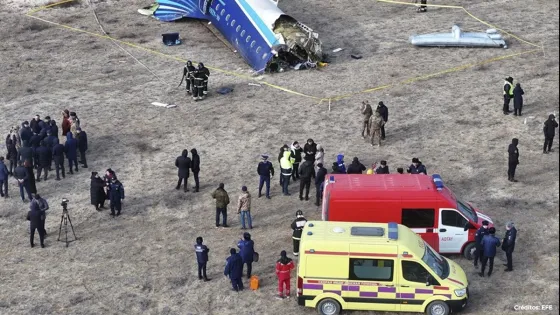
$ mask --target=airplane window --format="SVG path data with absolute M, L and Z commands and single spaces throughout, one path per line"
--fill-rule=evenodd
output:
M 219 10 L 220 6 L 219 2 L 216 6 L 216 10 Z
M 267 59 L 265 58 L 269 55 L 266 53 L 264 53 L 262 57 L 262 59 Z
M 245 30 L 243 30 L 240 35 L 242 37 L 244 37 L 245 33 Z
M 248 37 L 247 35 L 246 42 L 248 43 L 250 40 L 251 38 L 250 34 Z
M 257 53 L 260 53 L 261 49 L 262 51 L 261 46 L 258 46 L 258 48 L 256 50 Z
M 225 19 L 227 21 L 229 21 L 230 17 L 230 14 L 228 14 Z
M 236 29 L 236 32 L 239 32 L 241 28 L 241 27 L 239 24 Z
M 257 41 L 252 41 L 250 47 L 253 48 L 255 46 L 256 42 Z
M 222 9 L 220 13 L 221 16 L 223 16 L 225 12 L 225 9 Z
M 232 19 L 231 26 L 233 27 L 235 24 L 236 22 L 235 18 L 233 21 Z

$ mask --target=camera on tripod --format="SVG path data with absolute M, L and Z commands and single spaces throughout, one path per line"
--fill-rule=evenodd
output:
M 67 210 L 67 207 L 69 200 L 65 198 L 63 198 L 61 204 L 61 205 L 63 208 L 63 210 Z

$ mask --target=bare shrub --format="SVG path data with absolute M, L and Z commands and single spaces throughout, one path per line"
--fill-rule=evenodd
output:
M 476 71 L 485 71 L 489 69 L 489 65 L 486 63 L 483 63 L 479 64 L 475 66 L 474 66 L 473 70 Z
M 147 43 L 150 41 L 144 38 L 142 38 L 138 40 L 138 43 L 143 44 Z
M 29 30 L 38 32 L 42 31 L 51 27 L 51 25 L 46 23 L 38 22 L 33 21 L 28 27 Z
M 68 2 L 59 4 L 53 7 L 54 8 L 66 8 L 80 5 L 81 4 L 81 0 L 76 0 Z M 46 5 L 51 5 L 60 2 L 60 0 L 51 0 L 53 1 L 49 1 Z
M 120 37 L 122 39 L 133 39 L 138 37 L 138 34 L 131 32 L 125 32 L 127 33 L 120 34 L 119 38 Z

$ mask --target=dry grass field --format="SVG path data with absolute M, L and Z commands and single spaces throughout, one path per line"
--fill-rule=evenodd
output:
M 504 223 L 513 219 L 519 231 L 513 273 L 502 273 L 504 257 L 499 256 L 494 277 L 480 279 L 469 261 L 457 256 L 450 257 L 462 265 L 470 279 L 471 304 L 463 314 L 509 314 L 516 305 L 552 304 L 557 314 L 559 303 L 558 268 L 559 156 L 556 136 L 553 155 L 542 155 L 542 122 L 559 107 L 559 2 L 544 0 L 515 1 L 485 0 L 437 2 L 464 6 L 475 15 L 544 48 L 544 52 L 533 53 L 334 102 L 330 113 L 325 103 L 266 87 L 249 86 L 249 80 L 212 71 L 209 99 L 194 103 L 177 87 L 183 64 L 177 61 L 124 45 L 125 49 L 153 71 L 156 77 L 108 40 L 50 25 L 25 16 L 24 12 L 47 1 L 32 0 L 6 0 L 0 12 L 0 97 L 2 134 L 36 114 L 52 116 L 60 126 L 62 108 L 77 112 L 89 137 L 89 168 L 58 182 L 54 178 L 38 183 L 38 191 L 51 203 L 46 248 L 30 248 L 24 216 L 29 207 L 20 201 L 16 185 L 10 181 L 10 199 L 0 199 L 0 314 L 198 314 L 312 314 L 316 311 L 299 307 L 295 300 L 275 301 L 276 283 L 273 267 L 280 250 L 292 248 L 290 224 L 296 210 L 301 208 L 308 219 L 320 219 L 320 211 L 311 203 L 282 195 L 275 176 L 271 200 L 253 199 L 254 228 L 252 232 L 261 261 L 253 265 L 254 271 L 261 279 L 262 289 L 234 294 L 222 274 L 225 257 L 242 234 L 234 205 L 229 207 L 230 229 L 214 229 L 214 204 L 210 194 L 223 181 L 233 201 L 245 184 L 256 197 L 258 181 L 256 169 L 260 153 L 269 153 L 275 158 L 281 144 L 311 138 L 325 147 L 327 166 L 343 151 L 348 162 L 357 155 L 365 165 L 385 158 L 393 171 L 418 156 L 432 173 L 439 173 L 456 194 L 478 206 L 495 220 L 500 238 L 505 232 Z M 414 7 L 368 1 L 280 0 L 281 9 L 318 31 L 327 53 L 340 46 L 346 49 L 332 56 L 332 64 L 320 70 L 264 75 L 262 80 L 314 96 L 329 97 L 374 87 L 533 48 L 508 36 L 509 49 L 417 49 L 406 42 L 411 34 L 450 30 L 454 22 L 469 30 L 483 30 L 487 28 L 458 9 L 431 8 L 427 14 L 417 14 Z M 38 17 L 99 34 L 92 8 L 110 36 L 173 56 L 205 62 L 208 66 L 250 74 L 250 68 L 198 21 L 163 23 L 136 13 L 138 8 L 151 4 L 149 0 L 91 0 L 93 8 L 87 1 L 37 12 Z M 89 173 L 112 167 L 127 190 L 122 216 L 112 220 L 107 211 L 97 212 L 89 203 Z M 373 149 L 359 137 L 361 117 L 358 107 L 364 98 L 375 104 L 382 99 L 390 109 L 387 139 L 382 147 Z M 173 162 L 183 149 L 197 148 L 202 158 L 200 193 L 175 191 L 177 172 Z M 523 124 L 523 119 L 501 114 L 502 82 L 509 75 L 525 87 L 525 117 L 534 117 Z M 70 199 L 69 209 L 78 239 L 67 247 L 56 241 L 63 197 Z M 193 246 L 196 236 L 203 236 L 210 249 L 209 283 L 198 281 Z M 507 146 L 514 136 L 520 139 L 521 162 L 517 172 L 518 183 L 507 182 Z M 179 31 L 185 44 L 168 48 L 161 43 L 161 33 Z M 155 101 L 176 104 L 178 108 L 166 109 L 149 105 Z M 231 94 L 219 95 L 214 91 L 223 86 L 235 87 Z M 351 52 L 363 54 L 362 60 L 350 59 Z

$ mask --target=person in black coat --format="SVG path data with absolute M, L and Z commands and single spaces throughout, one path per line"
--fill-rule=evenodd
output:
M 41 142 L 41 146 L 36 149 L 35 151 L 37 159 L 37 176 L 36 181 L 39 182 L 41 181 L 41 174 L 43 170 L 44 172 L 44 178 L 45 182 L 47 180 L 50 163 L 50 160 L 51 154 L 49 150 L 46 145 L 46 141 L 44 140 L 42 141 Z
M 42 139 L 40 135 L 38 133 L 34 133 L 30 139 L 29 142 L 30 147 L 33 149 L 35 149 L 40 146 L 40 143 Z
M 27 194 L 30 201 L 32 198 L 29 185 L 29 175 L 26 169 L 23 165 L 23 161 L 18 161 L 18 165 L 15 169 L 13 173 L 14 178 L 18 181 L 18 184 L 22 201 L 25 201 L 24 189 Z
M 84 131 L 79 127 L 76 128 L 77 136 L 78 150 L 80 154 L 80 159 L 79 163 L 84 165 L 81 166 L 84 168 L 88 168 L 87 163 L 86 156 L 86 152 L 88 149 L 88 140 L 86 132 Z
M 39 135 L 41 128 L 38 124 L 43 121 L 40 119 L 40 115 L 36 115 L 31 121 L 30 123 L 30 127 L 33 132 Z
M 191 164 L 191 170 L 192 170 L 195 183 L 194 192 L 199 192 L 199 186 L 200 186 L 199 182 L 200 162 L 200 157 L 197 152 L 198 151 L 194 148 L 190 150 L 192 155 Z
M 106 199 L 105 186 L 105 181 L 101 178 L 99 176 L 97 172 L 92 172 L 91 175 L 90 195 L 91 199 L 91 204 L 94 205 L 96 210 L 100 212 L 100 208 L 104 208 L 104 204 Z
M 412 161 L 412 163 L 407 170 L 407 173 L 414 174 L 422 174 L 420 173 L 427 175 L 427 171 L 426 168 L 418 158 L 413 158 Z
M 519 83 L 517 83 L 513 91 L 514 107 L 514 115 L 517 116 L 522 116 L 523 98 L 524 92 Z
M 9 175 L 12 175 L 14 169 L 17 165 L 18 157 L 18 153 L 15 142 L 13 139 L 8 139 L 7 142 L 7 152 L 6 159 L 10 162 L 9 165 Z
M 56 180 L 59 181 L 60 179 L 60 170 L 62 173 L 62 178 L 65 178 L 65 174 L 64 159 L 65 148 L 64 145 L 60 144 L 58 138 L 53 139 L 52 157 L 55 165 L 56 175 Z
M 35 230 L 38 230 L 39 234 L 41 247 L 44 248 L 45 229 L 44 227 L 45 223 L 44 218 L 45 213 L 41 211 L 38 203 L 34 201 L 30 203 L 30 210 L 27 217 L 30 222 L 30 243 L 31 247 L 34 247 L 34 240 Z
M 49 168 L 48 166 L 49 171 L 52 171 L 52 161 L 53 163 L 52 151 L 55 144 L 55 140 L 56 140 L 58 144 L 58 137 L 52 132 L 52 128 L 51 130 L 47 132 L 47 136 L 46 139 L 43 140 L 46 141 L 46 146 L 48 149 L 50 153 L 49 162 Z
M 305 145 L 304 146 L 303 150 L 305 154 L 305 155 L 309 155 L 315 157 L 315 155 L 317 152 L 317 145 L 314 141 L 313 139 L 308 139 Z
M 347 170 L 347 174 L 362 174 L 362 172 L 366 170 L 366 167 L 361 163 L 357 157 L 354 157 L 352 163 L 349 165 Z
M 473 260 L 474 260 L 474 267 L 478 269 L 478 262 L 482 262 L 483 255 L 482 240 L 484 236 L 489 234 L 488 228 L 490 223 L 486 220 L 482 221 L 482 225 L 477 231 L 475 235 L 475 248 Z
M 515 178 L 515 173 L 517 166 L 519 163 L 519 151 L 517 147 L 519 142 L 518 138 L 513 138 L 511 143 L 508 148 L 508 180 L 511 182 L 518 182 Z
M 386 135 L 385 132 L 385 126 L 388 120 L 389 111 L 385 104 L 381 101 L 380 101 L 377 107 L 376 111 L 379 112 L 380 115 L 384 123 L 381 127 L 381 140 L 385 140 Z
M 20 133 L 20 138 L 23 144 L 24 141 L 29 141 L 33 135 L 33 131 L 32 130 L 29 126 L 29 122 L 28 121 L 24 121 L 21 126 Z
M 337 162 L 333 162 L 332 165 L 332 169 L 331 173 L 334 174 L 342 174 L 344 173 L 340 171 L 339 167 Z
M 517 231 L 515 227 L 513 222 L 508 222 L 506 225 L 506 233 L 502 243 L 502 249 L 506 254 L 507 263 L 504 265 L 508 268 L 503 271 L 509 272 L 513 271 L 513 267 L 512 254 L 514 250 L 516 241 Z
M 300 164 L 302 160 L 302 154 L 304 150 L 301 148 L 298 141 L 294 141 L 292 144 L 291 149 L 291 157 L 294 158 L 294 161 L 292 169 L 292 177 L 293 181 L 299 180 L 300 176 L 300 175 L 298 171 L 299 169 Z
M 185 192 L 189 191 L 188 189 L 188 185 L 187 183 L 189 175 L 189 170 L 191 167 L 191 160 L 188 156 L 188 150 L 184 149 L 186 150 L 183 150 L 181 156 L 177 157 L 175 163 L 175 165 L 178 169 L 178 175 L 179 179 L 177 184 L 176 189 L 179 190 L 184 179 L 184 190 Z
M 375 174 L 390 174 L 389 168 L 387 164 L 387 161 L 383 160 L 381 161 L 380 162 L 380 166 L 375 170 Z
M 556 128 L 560 125 L 556 122 L 554 114 L 550 114 L 547 121 L 545 121 L 543 129 L 545 140 L 543 148 L 543 153 L 546 154 L 550 152 L 553 152 L 552 148 L 553 142 L 556 132 Z
M 232 286 L 232 290 L 238 292 L 243 290 L 242 276 L 243 272 L 243 261 L 240 255 L 237 253 L 235 248 L 230 248 L 230 257 L 227 258 L 224 273 L 224 275 L 230 279 Z
M 18 153 L 18 160 L 32 164 L 33 164 L 33 157 L 34 153 L 32 148 L 30 146 L 28 141 L 24 141 L 22 142 L 22 146 L 20 149 Z
M 299 168 L 298 173 L 301 179 L 300 184 L 299 195 L 299 199 L 303 201 L 303 192 L 305 187 L 305 201 L 309 200 L 309 194 L 312 177 L 314 180 L 315 176 L 314 161 L 314 156 L 306 155 L 305 157 L 305 161 Z
M 49 123 L 50 127 L 50 131 L 52 135 L 58 136 L 58 126 L 56 125 L 56 121 L 53 119 L 51 119 Z M 48 132 L 47 133 L 48 135 Z
M 318 169 L 316 175 L 315 179 L 316 193 L 316 200 L 315 204 L 316 206 L 320 206 L 320 202 L 322 198 L 322 193 L 324 186 L 324 182 L 327 175 L 327 169 L 325 168 L 324 167 L 322 163 L 318 163 L 317 166 Z

